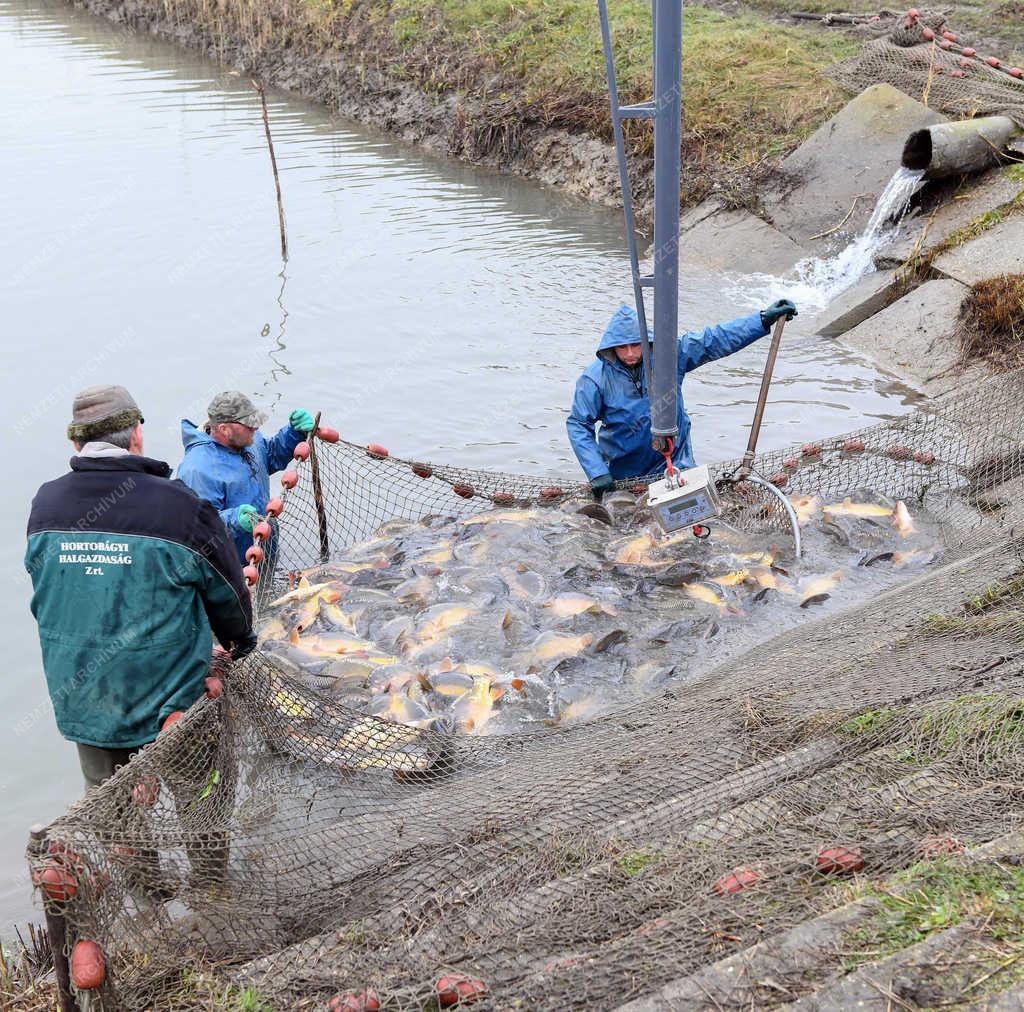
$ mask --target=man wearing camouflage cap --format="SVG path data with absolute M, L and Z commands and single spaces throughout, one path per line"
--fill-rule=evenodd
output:
M 250 599 L 232 543 L 213 508 L 180 482 L 172 481 L 168 464 L 143 455 L 142 413 L 123 386 L 92 387 L 77 394 L 67 434 L 75 449 L 68 474 L 42 485 L 32 502 L 25 562 L 33 583 L 32 612 L 38 623 L 44 668 L 59 731 L 77 745 L 86 787 L 101 783 L 143 745 L 154 740 L 168 715 L 186 709 L 202 696 L 214 637 L 238 657 L 255 646 Z
M 313 427 L 314 419 L 307 410 L 297 409 L 291 412 L 288 423 L 269 439 L 257 430 L 267 419 L 246 395 L 237 391 L 227 391 L 214 396 L 208 408 L 208 419 L 202 429 L 187 419 L 182 420 L 181 427 L 185 456 L 176 474 L 179 478 L 216 508 L 234 540 L 239 560 L 244 564 L 246 550 L 252 542 L 252 531 L 259 514 L 263 513 L 270 496 L 269 475 L 285 468 L 291 460 L 294 448 Z

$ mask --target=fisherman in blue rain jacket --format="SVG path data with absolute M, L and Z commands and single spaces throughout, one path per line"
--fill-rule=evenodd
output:
M 288 423 L 269 439 L 257 430 L 266 420 L 266 415 L 258 410 L 248 397 L 237 391 L 227 391 L 214 396 L 208 408 L 208 419 L 202 430 L 186 418 L 182 420 L 181 427 L 185 456 L 177 471 L 177 477 L 216 508 L 233 539 L 240 561 L 245 565 L 245 551 L 252 543 L 252 529 L 270 498 L 269 475 L 285 468 L 291 460 L 295 447 L 313 427 L 314 419 L 308 411 L 300 408 L 291 412 Z
M 635 310 L 624 305 L 615 312 L 597 348 L 596 359 L 577 380 L 572 408 L 566 423 L 571 444 L 598 500 L 614 487 L 614 481 L 661 472 L 665 466 L 664 457 L 652 448 L 650 405 L 643 367 L 639 320 Z M 790 300 L 779 300 L 760 312 L 697 332 L 685 333 L 678 338 L 677 371 L 680 385 L 686 373 L 706 363 L 730 355 L 768 333 L 773 323 L 783 316 L 791 320 L 798 312 Z M 674 465 L 682 469 L 694 467 L 689 420 L 680 391 L 677 409 L 678 434 L 672 458 Z

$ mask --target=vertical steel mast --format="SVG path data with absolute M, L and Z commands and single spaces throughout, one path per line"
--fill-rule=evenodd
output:
M 678 332 L 680 161 L 682 96 L 682 0 L 652 0 L 653 62 L 653 101 L 620 107 L 619 102 L 606 0 L 598 0 L 612 119 L 637 312 L 639 316 L 647 386 L 651 404 L 651 423 L 654 449 L 661 451 L 667 448 L 667 440 L 678 436 L 676 421 L 678 391 L 676 340 Z M 640 275 L 630 183 L 621 122 L 628 118 L 653 119 L 655 170 L 653 275 Z M 644 288 L 654 288 L 654 334 L 662 339 L 655 340 L 653 356 L 648 351 Z

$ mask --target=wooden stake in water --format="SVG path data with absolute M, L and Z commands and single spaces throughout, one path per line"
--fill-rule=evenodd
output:
M 741 477 L 749 474 L 755 454 L 769 390 L 785 324 L 787 317 L 781 316 L 775 326 L 758 397 L 753 421 L 746 451 L 743 458 L 740 470 Z
M 279 219 L 281 250 L 282 259 L 287 262 L 288 256 L 287 247 L 286 224 L 277 164 L 269 123 L 268 110 L 263 86 L 255 79 L 250 80 L 260 99 L 264 128 L 270 156 L 276 192 L 276 196 Z

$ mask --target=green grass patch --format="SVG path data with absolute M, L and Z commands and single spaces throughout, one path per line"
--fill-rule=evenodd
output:
M 870 710 L 857 714 L 846 719 L 841 726 L 841 730 L 847 734 L 856 736 L 865 734 L 874 733 L 889 725 L 898 717 L 902 715 L 902 711 L 896 708 L 888 707 Z
M 1024 943 L 1024 868 L 991 863 L 966 863 L 940 858 L 933 861 L 919 864 L 898 875 L 885 891 L 869 888 L 866 895 L 874 898 L 878 905 L 876 913 L 854 935 L 846 957 L 848 968 L 885 957 L 922 941 L 933 933 L 969 920 L 984 924 L 991 939 L 1017 944 Z
M 620 855 L 616 862 L 619 868 L 631 877 L 639 874 L 648 868 L 662 861 L 663 855 L 657 852 L 641 850 L 635 850 Z

